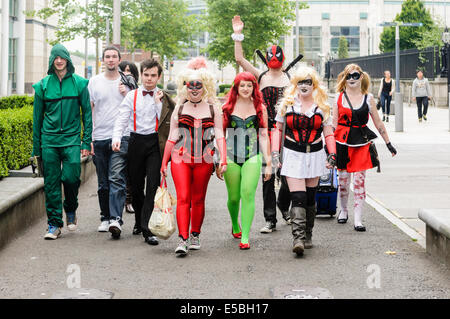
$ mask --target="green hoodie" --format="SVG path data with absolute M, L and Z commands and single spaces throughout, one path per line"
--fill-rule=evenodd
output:
M 75 74 L 73 65 L 69 53 L 65 47 L 60 44 L 56 44 L 52 49 L 49 61 L 48 75 L 40 81 L 32 86 L 35 91 L 33 121 L 33 156 L 41 156 L 41 147 L 62 147 L 80 145 L 82 149 L 90 150 L 92 127 L 91 107 L 89 93 L 87 88 L 88 80 Z M 61 82 L 56 74 L 54 67 L 54 62 L 57 56 L 67 60 L 67 73 Z M 81 145 L 81 119 L 83 123 L 83 140 Z

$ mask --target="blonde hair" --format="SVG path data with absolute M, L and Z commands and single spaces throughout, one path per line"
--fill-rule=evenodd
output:
M 369 74 L 363 71 L 359 65 L 355 64 L 348 64 L 340 74 L 338 75 L 336 87 L 336 92 L 343 92 L 346 88 L 346 78 L 350 71 L 356 70 L 360 73 L 362 77 L 361 82 L 361 93 L 365 95 L 369 93 L 369 89 L 371 82 Z
M 202 82 L 203 88 L 202 99 L 215 106 L 219 108 L 216 96 L 216 91 L 215 80 L 212 74 L 206 68 L 201 68 L 196 70 L 187 68 L 181 72 L 178 76 L 176 81 L 177 85 L 177 106 L 183 104 L 187 99 L 187 90 L 186 83 L 190 81 L 198 80 Z
M 330 106 L 328 103 L 328 97 L 326 89 L 320 84 L 320 79 L 318 74 L 313 68 L 302 66 L 297 69 L 294 74 L 290 80 L 291 84 L 285 91 L 284 96 L 277 106 L 282 116 L 285 115 L 288 107 L 294 105 L 295 98 L 298 94 L 298 82 L 306 79 L 309 77 L 311 78 L 313 85 L 313 98 L 315 103 L 322 111 L 324 115 L 324 121 L 327 120 L 330 115 Z

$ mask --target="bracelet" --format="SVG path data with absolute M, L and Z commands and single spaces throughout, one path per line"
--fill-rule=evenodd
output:
M 231 36 L 231 38 L 235 41 L 242 42 L 244 39 L 244 34 L 239 34 L 233 33 Z

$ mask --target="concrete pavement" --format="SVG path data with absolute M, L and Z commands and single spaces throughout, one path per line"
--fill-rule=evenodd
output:
M 233 239 L 230 233 L 231 226 L 226 206 L 226 189 L 224 183 L 212 176 L 206 200 L 206 215 L 201 236 L 202 250 L 190 252 L 186 258 L 177 258 L 173 253 L 178 241 L 175 233 L 168 241 L 161 241 L 160 246 L 150 246 L 144 243 L 142 238 L 131 234 L 135 216 L 124 213 L 125 224 L 122 237 L 119 241 L 111 239 L 110 233 L 98 233 L 99 213 L 95 178 L 91 178 L 80 191 L 79 228 L 74 234 L 63 229 L 63 236 L 56 241 L 45 241 L 43 237 L 46 227 L 45 218 L 14 240 L 0 252 L 0 298 L 86 298 L 90 297 L 117 298 L 304 298 L 315 297 L 314 293 L 333 298 L 448 298 L 450 294 L 450 271 L 442 265 L 433 261 L 420 246 L 409 237 L 370 207 L 366 205 L 364 217 L 368 232 L 362 233 L 353 231 L 353 217 L 350 213 L 348 224 L 338 225 L 335 218 L 317 217 L 313 238 L 315 247 L 305 253 L 304 258 L 297 258 L 291 253 L 292 243 L 290 227 L 281 222 L 277 225 L 277 231 L 272 234 L 260 234 L 259 229 L 264 225 L 261 184 L 257 189 L 256 212 L 250 236 L 251 250 L 243 251 L 238 249 L 239 240 Z M 309 291 L 307 296 L 299 295 L 301 291 Z M 172 181 L 169 177 L 169 188 L 173 190 Z
M 381 162 L 381 174 L 374 170 L 368 171 L 366 185 L 368 195 L 367 202 L 378 209 L 382 213 L 395 222 L 413 237 L 417 239 L 420 244 L 424 245 L 425 231 L 425 224 L 418 217 L 419 208 L 450 208 L 450 202 L 449 190 L 450 186 L 450 138 L 448 109 L 432 107 L 428 109 L 427 121 L 419 122 L 417 116 L 417 109 L 415 103 L 408 104 L 404 103 L 404 132 L 395 132 L 395 116 L 390 116 L 390 121 L 385 124 L 391 141 L 398 151 L 397 157 L 392 158 L 381 137 L 376 140 L 377 147 Z M 372 130 L 378 134 L 375 128 L 371 125 Z

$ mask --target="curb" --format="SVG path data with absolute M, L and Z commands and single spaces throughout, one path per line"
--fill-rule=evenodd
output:
M 382 215 L 393 224 L 396 226 L 412 239 L 412 240 L 426 250 L 426 238 L 410 226 L 400 219 L 398 215 L 393 211 L 385 206 L 384 204 L 368 193 L 366 191 L 366 203 Z

